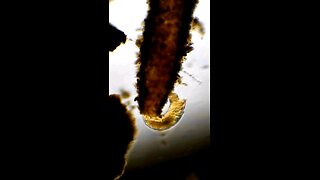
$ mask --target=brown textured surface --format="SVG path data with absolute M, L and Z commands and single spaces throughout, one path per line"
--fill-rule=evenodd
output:
M 189 32 L 192 20 L 193 11 L 198 0 L 149 0 L 149 10 L 147 18 L 145 20 L 145 27 L 142 39 L 137 39 L 137 45 L 141 45 L 137 63 L 139 66 L 137 85 L 138 97 L 137 96 L 140 112 L 143 114 L 151 116 L 160 116 L 162 108 L 167 100 L 169 93 L 174 89 L 174 84 L 179 77 L 178 72 L 180 71 L 183 58 L 191 49 L 190 44 L 190 36 Z

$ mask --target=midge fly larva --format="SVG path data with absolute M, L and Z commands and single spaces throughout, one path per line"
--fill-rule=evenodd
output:
M 180 100 L 177 95 L 173 93 L 174 85 L 180 77 L 178 75 L 185 57 L 192 49 L 191 44 L 191 38 L 190 31 L 193 18 L 193 12 L 199 0 L 148 0 L 149 8 L 148 14 L 144 22 L 144 31 L 142 36 L 137 40 L 136 44 L 141 47 L 137 62 L 138 69 L 137 78 L 137 88 L 138 96 L 136 99 L 138 102 L 140 112 L 144 117 L 146 124 L 150 127 L 157 130 L 163 130 L 171 127 L 181 118 L 185 105 L 186 100 Z M 162 109 L 168 99 L 170 94 L 170 106 L 166 115 L 162 115 Z M 175 112 L 174 115 L 167 114 Z M 174 107 L 174 110 L 170 109 Z

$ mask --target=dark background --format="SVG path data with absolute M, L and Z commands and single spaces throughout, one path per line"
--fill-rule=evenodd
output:
M 109 138 L 115 133 L 108 121 L 111 117 L 105 112 L 108 87 L 108 65 L 107 46 L 108 6 L 106 1 L 57 1 L 21 1 L 9 2 L 1 4 L 2 14 L 1 18 L 2 38 L 1 68 L 2 78 L 1 82 L 2 94 L 1 141 L 2 145 L 1 162 L 3 166 L 3 172 L 7 172 L 12 177 L 18 176 L 43 179 L 50 177 L 61 178 L 85 178 L 96 179 L 102 175 L 108 179 L 108 169 L 112 164 L 108 159 L 108 149 L 112 147 Z
M 289 2 L 259 2 L 248 1 L 244 2 L 217 2 L 211 7 L 213 32 L 211 57 L 213 64 L 212 72 L 213 74 L 211 91 L 214 113 L 212 136 L 212 160 L 215 177 L 224 177 L 221 179 L 238 178 L 250 179 L 273 178 L 277 177 L 286 178 L 305 178 L 313 175 L 314 166 L 307 162 L 313 162 L 315 149 L 313 145 L 314 130 L 309 120 L 314 119 L 309 116 L 313 108 L 313 104 L 308 102 L 307 97 L 312 98 L 312 75 L 314 71 L 310 62 L 314 57 L 312 40 L 316 31 L 312 24 L 315 11 L 309 4 Z

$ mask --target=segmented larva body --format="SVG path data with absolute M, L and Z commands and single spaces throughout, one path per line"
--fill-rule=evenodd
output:
M 178 73 L 180 71 L 184 56 L 192 49 L 190 41 L 191 37 L 189 33 L 191 26 L 193 12 L 198 0 L 149 0 L 149 11 L 144 23 L 145 25 L 142 39 L 137 39 L 137 45 L 140 45 L 140 51 L 137 63 L 139 67 L 137 75 L 137 86 L 138 96 L 137 98 L 141 114 L 153 117 L 161 117 L 161 112 L 164 105 L 167 101 L 169 95 L 172 91 L 175 83 L 179 77 Z

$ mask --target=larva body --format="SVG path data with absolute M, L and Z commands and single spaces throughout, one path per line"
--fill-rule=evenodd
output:
M 137 84 L 138 97 L 137 98 L 141 114 L 150 116 L 151 117 L 160 117 L 162 109 L 167 100 L 169 95 L 173 89 L 175 83 L 179 77 L 178 73 L 179 73 L 184 56 L 191 50 L 190 41 L 191 37 L 189 33 L 191 26 L 192 16 L 197 0 L 149 0 L 149 11 L 144 23 L 145 25 L 142 39 L 137 40 L 137 45 L 140 45 L 140 52 L 137 63 L 139 67 Z

